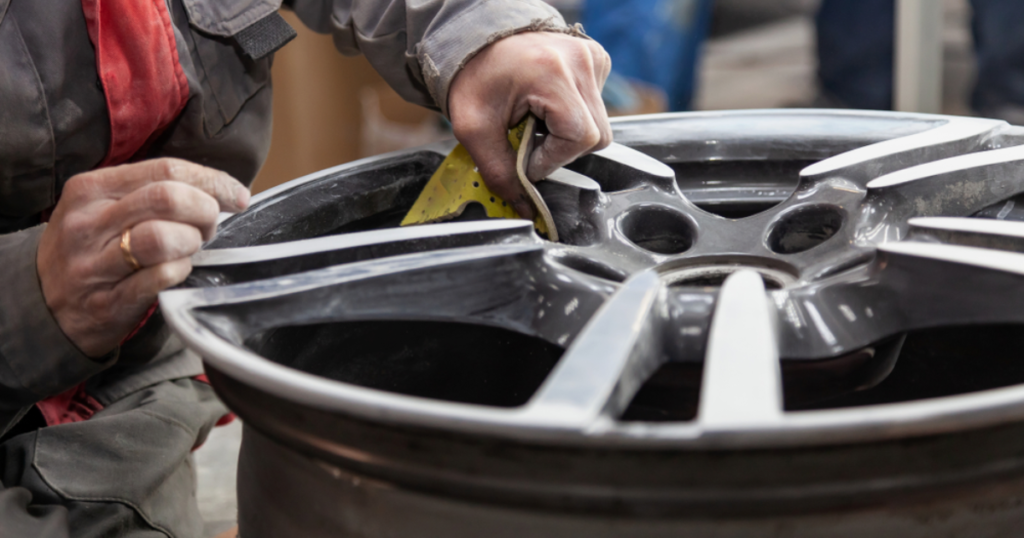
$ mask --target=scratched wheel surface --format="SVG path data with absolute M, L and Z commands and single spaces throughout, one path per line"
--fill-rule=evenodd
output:
M 215 239 L 197 257 L 189 287 L 161 294 L 163 314 L 188 345 L 204 356 L 218 392 L 259 434 L 340 469 L 422 493 L 495 505 L 620 517 L 751 516 L 831 509 L 856 503 L 890 503 L 912 493 L 954 491 L 1024 472 L 1024 364 L 1019 361 L 1024 329 L 1024 212 L 1015 197 L 1024 191 L 1024 129 L 993 120 L 893 113 L 791 110 L 685 114 L 627 118 L 614 123 L 617 145 L 569 165 L 576 182 L 540 182 L 563 242 L 542 241 L 525 221 L 476 220 L 472 210 L 453 223 L 397 229 L 400 220 L 452 144 L 441 144 L 352 163 L 290 182 L 254 198 L 251 209 L 222 223 Z

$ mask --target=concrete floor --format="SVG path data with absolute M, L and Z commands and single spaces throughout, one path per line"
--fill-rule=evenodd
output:
M 211 538 L 235 526 L 237 521 L 237 506 L 235 488 L 238 453 L 242 435 L 242 422 L 237 419 L 228 425 L 214 429 L 203 446 L 193 454 L 198 484 L 197 497 L 201 514 L 204 520 L 204 529 L 203 538 Z
M 788 0 L 787 5 L 796 15 L 713 38 L 706 44 L 699 77 L 700 81 L 695 108 L 702 110 L 809 106 L 816 96 L 813 13 L 814 1 Z M 195 453 L 198 482 L 198 500 L 206 525 L 203 538 L 211 538 L 235 525 L 237 509 L 235 483 L 238 449 L 241 439 L 241 423 L 237 420 L 228 426 L 215 429 L 206 444 Z M 974 71 L 967 0 L 945 0 L 947 9 L 944 42 L 944 112 L 951 114 L 970 114 L 967 102 Z M 732 10 L 744 1 L 753 3 L 757 0 L 728 0 Z

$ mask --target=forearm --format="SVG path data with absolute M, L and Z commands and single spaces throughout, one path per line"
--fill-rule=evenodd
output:
M 44 225 L 19 232 L 0 236 L 0 347 L 0 431 L 5 431 L 24 409 L 38 401 L 69 389 L 112 364 L 116 357 L 116 351 L 96 360 L 86 357 L 63 333 L 45 303 L 37 275 L 36 256 L 38 242 Z
M 374 67 L 402 97 L 411 102 L 438 109 L 447 114 L 447 97 L 452 80 L 469 59 L 489 44 L 503 37 L 525 31 L 541 30 L 570 31 L 556 10 L 540 0 L 425 0 L 408 6 L 406 0 L 294 0 L 292 6 L 303 22 L 315 31 L 333 34 L 336 47 L 345 54 L 364 54 Z

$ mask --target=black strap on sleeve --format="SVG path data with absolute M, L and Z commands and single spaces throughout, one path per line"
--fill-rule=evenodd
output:
M 275 11 L 238 32 L 234 37 L 235 41 L 252 60 L 259 60 L 280 49 L 297 36 L 296 32 L 280 14 Z

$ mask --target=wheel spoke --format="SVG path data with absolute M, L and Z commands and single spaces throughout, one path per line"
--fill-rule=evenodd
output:
M 782 413 L 782 390 L 775 322 L 762 280 L 754 271 L 740 271 L 730 276 L 722 286 L 714 312 L 710 330 L 701 391 L 698 419 L 702 426 L 709 429 L 739 426 L 753 426 L 779 420 Z
M 634 149 L 624 145 L 616 143 L 612 143 L 606 148 L 593 153 L 593 155 L 628 166 L 649 175 L 674 179 L 675 175 L 673 170 L 662 162 Z
M 559 168 L 547 177 L 546 180 L 569 186 L 579 190 L 588 191 L 600 191 L 600 185 L 591 178 L 565 168 Z
M 1024 159 L 1024 147 L 1012 147 L 970 154 L 929 163 L 891 173 L 871 181 L 868 185 L 869 191 L 893 203 L 900 213 L 902 218 L 936 216 L 967 216 L 998 202 L 1024 191 L 1024 177 L 1019 172 Z
M 282 326 L 370 319 L 430 320 L 497 324 L 532 335 L 541 277 L 543 265 L 542 247 L 538 245 L 495 245 L 423 253 L 337 266 L 270 279 L 229 286 L 168 291 L 161 294 L 161 306 L 179 311 L 184 307 L 194 309 L 193 315 L 241 339 L 263 330 Z M 580 293 L 586 290 L 570 289 L 570 293 Z
M 565 167 L 594 180 L 606 191 L 627 189 L 646 184 L 654 185 L 664 190 L 675 190 L 675 173 L 672 168 L 658 160 L 624 145 L 613 143 L 606 148 L 585 156 Z
M 397 228 L 330 236 L 292 242 L 241 248 L 215 249 L 201 251 L 192 257 L 194 283 L 210 282 L 218 285 L 262 279 L 317 269 L 334 265 L 420 252 L 497 243 L 536 243 L 537 239 L 529 222 L 520 220 L 487 220 Z
M 1024 253 L 1024 223 L 989 219 L 938 217 L 922 217 L 909 220 L 910 228 L 908 240 L 935 241 L 947 244 L 988 248 L 1013 252 Z
M 586 429 L 603 418 L 615 418 L 623 411 L 646 378 L 665 360 L 660 341 L 660 324 L 663 317 L 658 315 L 657 308 L 664 287 L 655 272 L 645 271 L 630 279 L 600 308 L 575 341 L 523 412 L 524 416 L 550 426 Z
M 787 359 L 804 359 L 835 357 L 862 348 L 907 331 L 944 326 L 1024 322 L 1024 311 L 1016 307 L 1024 300 L 1024 254 L 1019 253 L 1024 246 L 1024 224 L 978 219 L 923 218 L 913 220 L 910 240 L 879 245 L 876 259 L 861 271 L 817 287 L 788 290 L 776 295 L 779 303 L 776 310 L 781 322 L 779 335 L 780 349 Z
M 879 276 L 881 284 L 890 291 L 888 295 L 898 301 L 898 307 L 904 318 L 904 330 L 931 327 L 970 324 L 1003 323 L 1024 323 L 1024 309 L 1019 308 L 1024 300 L 1024 254 L 966 246 L 910 241 L 904 241 L 880 246 L 880 266 L 884 268 Z
M 801 180 L 814 180 L 839 176 L 863 185 L 874 178 L 894 171 L 964 153 L 977 150 L 988 135 L 998 128 L 1006 126 L 1005 122 L 971 118 L 954 118 L 933 129 L 915 134 L 873 144 L 840 154 L 807 167 L 801 173 Z

